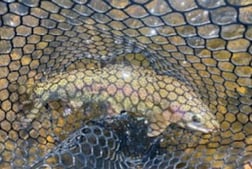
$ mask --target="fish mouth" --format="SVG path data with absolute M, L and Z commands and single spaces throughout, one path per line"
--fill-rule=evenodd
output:
M 211 128 L 209 128 L 195 124 L 191 123 L 188 123 L 186 126 L 190 129 L 197 131 L 202 131 L 200 132 L 206 133 L 217 132 L 218 130 L 218 128 L 217 127 Z

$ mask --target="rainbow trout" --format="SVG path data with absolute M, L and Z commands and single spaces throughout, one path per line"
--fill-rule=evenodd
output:
M 32 109 L 26 118 L 30 121 L 38 116 L 43 106 L 50 101 L 58 100 L 62 100 L 67 103 L 72 110 L 77 110 L 82 108 L 84 102 L 89 101 L 99 101 L 106 102 L 108 110 L 108 114 L 113 115 L 120 113 L 121 111 L 132 112 L 144 118 L 148 124 L 148 136 L 150 137 L 157 136 L 165 130 L 170 123 L 175 123 L 184 128 L 187 128 L 207 133 L 215 131 L 220 128 L 215 116 L 211 113 L 209 109 L 197 95 L 193 91 L 193 90 L 177 79 L 164 75 L 157 75 L 154 71 L 135 66 L 115 65 L 111 65 L 106 67 L 98 69 L 94 69 L 76 70 L 58 75 L 43 82 L 37 83 L 34 87 L 30 99 L 34 102 Z

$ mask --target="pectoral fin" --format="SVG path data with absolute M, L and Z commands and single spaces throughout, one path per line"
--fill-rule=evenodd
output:
M 148 133 L 146 134 L 150 137 L 154 137 L 159 135 L 163 132 L 164 132 L 166 128 L 170 125 L 170 121 L 164 118 L 163 114 L 157 113 L 153 114 L 152 114 L 151 118 L 149 118 Z
M 164 132 L 168 125 L 169 127 L 170 123 L 170 122 L 167 121 L 165 124 L 162 122 L 155 122 L 157 123 L 152 122 L 149 124 L 148 129 L 148 134 L 147 132 L 148 137 L 154 137 L 159 135 Z
M 166 128 L 170 125 L 171 121 L 170 120 L 171 113 L 169 111 L 165 111 L 161 113 L 158 113 L 162 111 L 154 111 L 150 113 L 148 113 L 148 123 L 149 121 L 148 127 L 148 131 L 147 135 L 150 137 L 154 137 L 159 135 L 163 132 L 164 132 Z M 156 110 L 155 108 L 154 110 Z

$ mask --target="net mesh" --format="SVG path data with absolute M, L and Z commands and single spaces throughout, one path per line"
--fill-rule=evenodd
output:
M 2 0 L 0 4 L 0 142 L 0 168 L 141 168 L 197 168 L 201 169 L 210 168 L 217 168 L 234 169 L 239 168 L 248 169 L 252 168 L 252 111 L 251 106 L 252 44 L 252 2 L 248 0 L 166 0 L 108 0 L 104 1 L 94 0 L 42 0 Z M 176 125 L 169 126 L 159 139 L 153 139 L 146 137 L 146 127 L 143 122 L 121 115 L 115 119 L 103 119 L 104 104 L 87 102 L 84 107 L 90 112 L 86 114 L 81 110 L 68 114 L 64 107 L 65 103 L 57 100 L 44 107 L 36 118 L 27 126 L 22 126 L 20 120 L 29 113 L 30 103 L 26 103 L 33 84 L 43 81 L 63 72 L 90 67 L 94 68 L 115 63 L 133 64 L 149 69 L 154 69 L 157 73 L 172 76 L 190 86 L 201 95 L 203 100 L 214 113 L 221 125 L 221 131 L 213 134 L 204 134 L 180 128 Z M 138 126 L 137 135 L 132 126 Z M 95 122 L 86 122 L 95 119 Z

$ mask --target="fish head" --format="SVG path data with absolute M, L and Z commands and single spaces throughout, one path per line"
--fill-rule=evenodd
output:
M 184 102 L 179 102 L 179 100 L 174 101 L 168 104 L 167 103 L 167 108 L 163 109 L 162 113 L 157 113 L 161 111 L 158 108 L 157 110 L 153 109 L 152 113 L 149 113 L 148 120 L 148 136 L 151 137 L 157 136 L 164 132 L 167 127 L 172 123 L 178 124 L 181 128 L 189 129 L 202 132 L 205 133 L 210 133 L 218 131 L 220 127 L 219 123 L 216 118 L 216 117 L 210 110 L 207 105 L 205 105 L 203 101 L 194 95 L 193 97 Z
M 191 129 L 193 130 L 200 131 L 204 133 L 209 133 L 218 131 L 220 126 L 219 125 L 218 121 L 215 118 L 211 113 L 204 114 L 200 113 L 201 114 L 196 114 L 193 112 L 186 112 L 182 119 L 182 121 L 178 124 L 181 126 L 185 128 Z
M 176 123 L 180 126 L 187 129 L 191 129 L 196 131 L 200 131 L 204 133 L 209 133 L 218 131 L 220 127 L 219 123 L 217 120 L 215 115 L 211 113 L 211 112 L 208 107 L 201 101 L 197 101 L 196 103 L 201 103 L 199 104 L 194 106 L 190 105 L 185 105 L 171 106 L 171 109 L 173 113 L 173 115 L 178 116 Z

